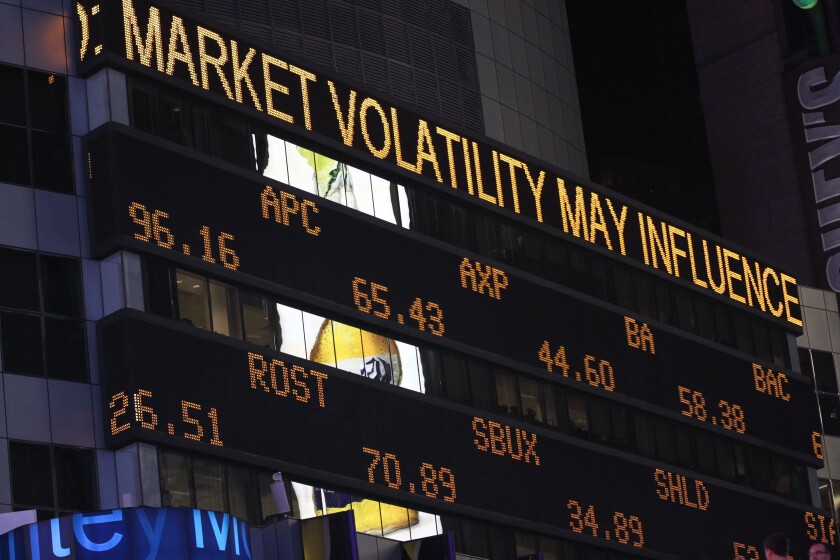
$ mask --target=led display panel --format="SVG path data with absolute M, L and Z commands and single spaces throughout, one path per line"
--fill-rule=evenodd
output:
M 185 151 L 166 149 L 140 139 L 123 127 L 89 141 L 89 181 L 94 253 L 102 257 L 122 247 L 163 256 L 181 264 L 276 293 L 400 335 L 470 353 L 564 384 L 636 405 L 653 405 L 657 411 L 730 437 L 753 441 L 818 465 L 822 454 L 812 383 L 807 378 L 595 300 L 568 291 L 475 254 L 470 254 L 353 212 L 337 204 L 275 182 L 211 164 Z
M 98 323 L 102 356 L 101 373 L 107 443 L 112 449 L 137 440 L 180 446 L 259 464 L 422 509 L 480 516 L 553 535 L 593 540 L 650 557 L 645 551 L 656 551 L 679 556 L 687 550 L 701 550 L 713 557 L 750 556 L 767 532 L 767 519 L 787 530 L 798 551 L 814 541 L 835 543 L 837 529 L 825 513 L 719 481 L 702 478 L 669 466 L 594 445 L 490 413 L 475 411 L 329 367 L 126 309 Z
M 77 3 L 76 19 L 79 72 L 85 76 L 107 65 L 150 76 L 274 126 L 305 144 L 316 145 L 325 152 L 368 169 L 380 168 L 395 176 L 526 221 L 564 237 L 629 261 L 739 307 L 746 308 L 797 332 L 803 325 L 794 277 L 709 234 L 685 224 L 494 141 L 458 130 L 458 125 L 436 122 L 408 109 L 279 52 L 271 45 L 261 46 L 250 38 L 238 37 L 215 23 L 182 14 L 161 2 L 145 0 L 97 0 Z

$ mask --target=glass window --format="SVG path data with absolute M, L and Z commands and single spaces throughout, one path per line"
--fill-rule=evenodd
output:
M 468 373 L 465 360 L 461 357 L 448 352 L 442 352 L 443 372 L 443 379 L 446 397 L 453 401 L 465 404 L 469 404 L 470 400 L 469 391 Z
M 131 126 L 149 133 L 154 133 L 154 119 L 153 98 L 155 94 L 155 89 L 151 86 L 140 82 L 127 76 L 129 104 L 129 117 Z
M 29 155 L 27 131 L 25 128 L 0 124 L 0 152 L 3 156 L 0 160 L 0 181 L 21 184 L 30 184 L 29 165 Z
M 540 423 L 544 422 L 545 416 L 542 401 L 541 388 L 540 384 L 533 380 L 519 377 L 519 385 L 523 415 L 526 421 Z
M 804 375 L 813 377 L 813 370 L 811 360 L 810 350 L 806 348 L 798 348 L 798 352 L 800 367 L 800 372 Z
M 657 417 L 654 422 L 655 427 L 658 455 L 659 459 L 672 464 L 677 464 L 677 460 L 676 437 L 674 429 L 674 425 L 670 422 Z
M 596 258 L 591 258 L 590 262 L 592 274 L 592 285 L 589 292 L 597 297 L 606 301 L 613 301 L 612 295 L 615 291 L 611 284 L 611 275 L 609 269 L 604 261 Z M 538 262 L 535 255 L 534 262 Z
M 470 382 L 473 406 L 481 409 L 490 411 L 494 410 L 497 401 L 494 389 L 495 385 L 490 367 L 482 363 L 474 362 L 469 366 L 470 374 Z M 428 371 L 424 369 L 424 374 Z
M 675 430 L 676 444 L 678 463 L 683 466 L 694 469 L 695 467 L 691 444 L 692 440 L 691 434 L 686 426 L 678 424 L 674 426 Z
M 755 351 L 749 319 L 744 315 L 740 313 L 732 313 L 735 331 L 736 347 L 737 349 L 749 354 L 754 354 Z
M 440 352 L 434 349 L 422 346 L 419 350 L 421 364 L 425 377 L 425 393 L 437 396 L 444 396 L 443 375 Z M 491 410 L 495 410 L 496 403 L 494 399 Z
M 756 488 L 769 491 L 773 490 L 770 455 L 766 450 L 755 447 L 751 447 L 748 453 L 749 457 L 749 464 L 751 469 L 752 479 Z
M 97 509 L 97 486 L 93 450 L 89 449 L 62 447 L 52 447 L 48 445 L 9 441 L 9 455 L 13 505 L 18 509 L 35 507 L 70 511 L 89 511 Z M 39 519 L 54 517 L 55 511 L 38 511 Z
M 260 142 L 255 143 L 253 134 L 249 125 L 237 118 L 218 111 L 214 111 L 213 144 L 211 150 L 211 154 L 240 167 L 253 171 L 258 170 L 256 163 L 256 149 L 263 151 L 263 134 L 258 135 Z M 262 152 L 260 157 L 265 157 Z
M 698 431 L 695 435 L 696 444 L 698 459 L 698 465 L 699 471 L 708 474 L 712 474 L 716 473 L 717 465 L 715 454 L 715 449 L 712 441 L 714 438 L 712 435 L 705 432 Z
M 724 479 L 730 481 L 734 479 L 734 466 L 733 458 L 734 456 L 732 443 L 728 440 L 719 437 L 714 439 L 717 457 L 718 459 L 718 476 Z
M 447 205 L 447 209 L 449 213 L 449 221 L 451 229 L 449 233 L 449 238 L 450 242 L 458 246 L 466 248 L 471 248 L 475 247 L 474 234 L 475 229 L 473 215 L 466 208 L 456 205 Z
M 613 445 L 622 449 L 627 449 L 629 445 L 628 416 L 628 410 L 623 406 L 616 403 L 610 403 L 610 410 L 612 422 L 612 429 Z
M 355 208 L 364 213 L 370 216 L 375 216 L 374 209 L 374 204 L 371 183 L 371 175 L 368 173 L 348 165 L 346 172 L 347 172 L 354 196 L 355 200 Z
M 92 511 L 97 509 L 97 503 L 96 496 L 98 491 L 96 481 L 96 472 L 94 451 L 90 449 L 55 447 L 53 449 L 55 462 L 57 497 L 57 507 L 63 510 Z
M 0 123 L 11 124 L 22 126 L 26 126 L 26 113 L 24 79 L 24 72 L 22 68 L 0 64 L 0 98 Z
M 407 229 L 411 228 L 413 219 L 407 194 L 404 186 L 391 183 L 390 187 L 392 195 L 392 201 L 394 197 L 393 194 L 396 190 L 396 199 L 398 206 L 395 207 L 395 212 L 397 220 L 397 224 Z
M 513 531 L 504 527 L 496 525 L 492 525 L 488 527 L 488 533 L 490 544 L 489 558 L 498 558 L 500 559 L 515 558 L 515 543 Z
M 344 359 L 341 352 L 345 352 L 352 362 L 357 353 L 352 346 L 357 337 L 361 342 L 361 351 L 364 364 L 350 370 L 355 373 L 362 373 L 370 379 L 397 385 L 401 385 L 404 371 L 402 359 L 394 341 L 382 335 L 334 322 L 334 334 L 336 338 L 336 350 L 339 363 Z M 346 337 L 347 343 L 339 345 L 344 341 L 338 329 L 339 324 L 347 333 Z M 405 356 L 409 361 L 412 356 Z
M 634 276 L 636 292 L 636 300 L 638 304 L 638 311 L 643 314 L 652 317 L 656 317 L 656 301 L 651 279 L 647 276 L 638 271 L 634 271 Z
M 701 298 L 695 298 L 695 307 L 700 336 L 710 339 L 715 340 L 717 331 L 716 326 L 713 306 L 708 300 Z
M 212 153 L 206 145 L 199 144 L 199 139 L 192 134 L 188 105 L 176 95 L 162 90 L 156 90 L 156 102 L 154 109 L 154 122 L 155 132 L 158 136 L 182 145 L 194 145 L 206 153 Z
M 595 441 L 609 445 L 612 443 L 612 433 L 609 407 L 606 401 L 594 398 L 589 400 L 589 411 L 590 425 L 593 438 Z
M 178 269 L 176 275 L 177 296 L 180 321 L 204 330 L 210 330 L 210 316 L 207 279 Z
M 692 304 L 692 300 L 686 292 L 682 291 L 675 291 L 675 299 L 678 322 L 680 328 L 689 332 L 697 332 L 696 323 L 696 318 L 694 312 L 694 308 Z
M 773 456 L 772 467 L 774 486 L 775 492 L 783 496 L 792 496 L 792 480 L 789 465 L 787 461 L 777 456 Z
M 305 312 L 302 313 L 304 329 L 304 333 L 309 333 L 313 332 L 317 333 L 316 337 L 312 340 L 307 336 L 305 340 L 305 348 L 306 358 L 324 364 L 336 366 L 335 348 L 331 331 L 333 322 L 320 316 Z M 327 340 L 329 343 L 322 343 L 321 340 Z M 325 330 L 330 329 L 329 335 Z
M 78 260 L 53 256 L 40 255 L 42 287 L 45 313 L 81 318 L 83 314 L 83 308 L 80 264 Z
M 770 342 L 768 330 L 763 321 L 750 318 L 750 322 L 755 346 L 755 355 L 768 361 L 772 359 L 772 353 L 770 347 Z
M 270 134 L 266 136 L 266 157 L 265 166 L 262 171 L 265 176 L 285 184 L 289 184 L 288 168 L 286 158 L 286 142 Z M 255 149 L 258 154 L 260 150 L 257 146 L 257 136 L 254 135 Z M 259 155 L 257 160 L 260 161 Z
M 167 318 L 174 318 L 174 304 L 169 264 L 164 261 L 148 258 L 143 258 L 143 267 L 145 307 L 148 312 Z
M 676 324 L 676 319 L 673 313 L 673 307 L 671 301 L 671 291 L 670 287 L 661 282 L 657 282 L 654 287 L 656 298 L 656 304 L 658 312 L 658 318 L 662 321 L 669 324 Z
M 25 374 L 42 375 L 44 371 L 43 365 L 41 323 L 39 316 L 6 312 L 0 314 L 0 337 L 2 337 L 2 364 L 4 371 Z
M 319 195 L 336 203 L 356 209 L 356 202 L 352 177 L 349 173 L 348 166 L 344 163 L 338 161 L 318 153 L 314 153 L 315 173 Z
M 291 355 L 301 358 L 308 359 L 304 334 L 303 316 L 300 310 L 280 304 L 275 305 L 278 320 L 279 328 L 278 339 L 278 350 Z
M 543 560 L 563 560 L 561 544 L 556 540 L 543 537 L 539 537 L 539 549 L 543 556 Z
M 36 268 L 36 258 L 34 253 L 7 249 L 0 249 L 0 268 L 3 272 L 0 276 L 0 307 L 3 307 L 35 311 L 39 310 L 38 287 Z
M 790 368 L 789 348 L 787 342 L 787 336 L 785 332 L 777 328 L 771 328 L 770 331 L 771 339 L 772 357 L 773 363 L 779 367 L 783 367 Z
M 748 471 L 747 462 L 746 451 L 743 445 L 735 444 L 734 449 L 735 452 L 734 459 L 735 479 L 737 483 L 747 485 L 751 482 Z
M 621 266 L 613 266 L 613 271 L 616 295 L 616 302 L 620 307 L 631 310 L 637 310 L 634 285 L 632 275 L 628 270 Z
M 294 144 L 290 142 L 286 142 L 286 151 L 289 179 L 289 184 L 310 194 L 318 195 L 318 187 L 316 182 L 315 161 L 315 156 L 312 151 Z
M 274 305 L 265 298 L 257 294 L 243 291 L 241 294 L 244 332 L 246 341 L 256 345 L 272 348 L 276 348 L 273 325 L 276 321 L 273 311 Z
M 192 507 L 192 501 L 189 460 L 186 456 L 176 453 L 164 451 L 160 451 L 158 460 L 160 473 L 161 503 L 162 507 Z
M 517 393 L 517 386 L 516 377 L 512 375 L 496 369 L 496 384 L 499 412 L 508 416 L 519 417 L 520 412 L 519 405 L 519 399 Z
M 482 522 L 464 519 L 461 523 L 461 527 L 463 534 L 464 552 L 473 556 L 484 557 L 488 557 L 488 537 L 486 524 Z
M 716 330 L 716 340 L 727 346 L 731 347 L 735 347 L 735 338 L 733 332 L 733 327 L 731 318 L 732 314 L 731 310 L 721 304 L 715 303 L 712 305 L 715 316 Z
M 572 287 L 585 293 L 591 293 L 591 280 L 587 270 L 587 261 L 582 250 L 575 248 L 570 248 L 569 253 L 570 261 L 569 259 Z
M 12 497 L 14 504 L 25 506 L 54 507 L 52 465 L 49 446 L 9 441 L 9 454 Z
M 67 131 L 67 81 L 65 76 L 54 74 L 28 70 L 27 74 L 30 109 L 30 123 L 33 128 L 58 133 L 64 135 Z
M 239 298 L 237 289 L 231 286 L 210 280 L 209 284 L 210 292 L 210 302 L 212 323 L 214 332 L 242 340 L 242 329 Z
M 832 480 L 831 483 L 832 496 L 831 505 L 831 511 L 835 512 L 835 516 L 837 514 L 836 512 L 840 511 L 840 482 Z
M 543 394 L 545 398 L 545 407 L 546 423 L 547 425 L 556 429 L 558 428 L 558 418 L 559 414 L 557 407 L 555 396 L 555 391 L 549 386 L 543 386 Z
M 549 278 L 562 285 L 570 285 L 571 280 L 568 260 L 568 252 L 565 245 L 558 243 L 550 243 L 547 248 L 547 262 L 549 273 Z M 616 284 L 622 286 L 618 289 L 626 290 L 629 285 L 632 291 L 632 284 L 624 284 L 621 279 L 616 278 Z M 628 280 L 625 277 L 624 281 Z
M 815 350 L 811 350 L 815 383 L 817 391 L 832 393 L 839 393 L 838 388 L 837 377 L 834 365 L 834 361 L 832 353 Z
M 636 448 L 639 453 L 649 457 L 656 457 L 656 447 L 654 427 L 652 416 L 642 411 L 634 410 L 632 413 Z
M 73 183 L 71 161 L 70 140 L 67 135 L 33 130 L 31 134 L 33 169 L 34 173 L 33 186 L 50 191 L 69 194 L 73 194 Z
M 392 224 L 398 224 L 398 220 L 399 204 L 396 184 L 371 174 L 371 186 L 374 212 L 377 218 Z
M 206 510 L 219 511 L 226 511 L 224 494 L 225 494 L 224 468 L 221 463 L 196 457 L 192 457 L 193 480 L 195 493 L 195 507 Z
M 583 396 L 570 393 L 566 395 L 566 400 L 569 422 L 572 435 L 587 438 L 589 433 L 589 421 L 587 415 L 586 399 Z
M 836 511 L 832 494 L 831 484 L 829 479 L 819 478 L 818 480 L 820 499 L 822 509 L 826 509 L 832 511 Z
M 413 345 L 392 339 L 392 343 L 396 345 L 397 354 L 391 354 L 395 369 L 398 363 L 401 370 L 401 379 L 398 384 L 404 388 L 417 392 L 424 392 L 425 383 L 423 370 L 419 356 L 419 348 Z
M 840 436 L 840 400 L 836 394 L 818 394 L 818 398 L 819 402 L 824 434 L 836 436 Z
M 258 476 L 259 491 L 262 519 L 265 520 L 270 516 L 275 515 L 279 513 L 271 490 L 271 486 L 274 482 L 271 474 L 261 472 Z M 286 494 L 289 498 L 291 507 L 291 500 L 294 499 L 294 493 L 287 482 L 284 482 L 286 489 Z
M 389 349 L 387 341 L 383 345 L 381 340 L 368 340 L 369 344 L 365 344 L 362 330 L 327 318 L 318 330 L 317 338 L 310 354 L 310 359 L 317 362 L 327 364 L 335 363 L 336 367 L 354 374 L 377 379 L 384 378 L 387 382 L 392 383 Z M 365 354 L 365 345 L 369 354 L 369 364 Z M 387 354 L 387 358 L 383 359 L 382 354 Z
M 537 536 L 529 533 L 516 532 L 515 536 L 516 550 L 516 557 L 528 556 L 537 553 Z
M 76 381 L 87 381 L 87 374 L 84 326 L 82 321 L 45 317 L 46 353 L 47 375 L 52 378 Z

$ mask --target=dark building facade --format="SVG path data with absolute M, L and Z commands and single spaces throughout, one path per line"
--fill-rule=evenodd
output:
M 690 551 L 757 558 L 763 535 L 779 526 L 790 528 L 795 546 L 836 541 L 834 519 L 818 507 L 817 469 L 824 454 L 809 377 L 800 375 L 794 341 L 803 324 L 796 278 L 756 254 L 585 180 L 583 144 L 563 4 L 487 2 L 165 3 L 127 0 L 106 2 L 0 4 L 2 90 L 0 187 L 0 363 L 3 379 L 0 502 L 9 531 L 0 537 L 0 557 L 368 558 L 678 558 Z M 745 518 L 744 507 L 765 515 Z
M 837 71 L 837 9 L 833 2 L 821 2 L 808 9 L 801 9 L 792 2 L 749 2 L 736 4 L 688 2 L 688 10 L 724 235 L 783 262 L 794 271 L 802 284 L 820 289 L 803 288 L 801 292 L 805 333 L 797 339 L 803 372 L 814 376 L 825 437 L 826 464 L 819 472 L 822 503 L 837 515 L 837 418 L 837 373 L 838 327 L 836 313 L 836 222 L 832 216 L 836 202 L 834 136 L 828 132 L 836 119 L 832 84 Z

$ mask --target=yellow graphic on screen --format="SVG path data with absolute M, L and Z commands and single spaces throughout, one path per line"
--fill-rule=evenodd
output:
M 354 372 L 376 381 L 400 385 L 402 378 L 402 368 L 398 349 L 394 341 L 380 335 L 361 330 L 357 328 L 326 319 L 322 324 L 310 354 L 311 361 L 337 366 L 346 371 Z M 389 533 L 418 523 L 419 517 L 417 511 L 333 491 L 316 488 L 313 496 L 317 516 L 351 509 L 355 512 L 356 531 L 368 533 Z

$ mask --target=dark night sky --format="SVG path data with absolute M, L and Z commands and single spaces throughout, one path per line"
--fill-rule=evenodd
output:
M 593 180 L 707 229 L 718 230 L 712 177 L 685 4 L 677 0 L 644 0 L 636 3 L 623 0 L 567 0 L 574 57 L 590 173 Z

